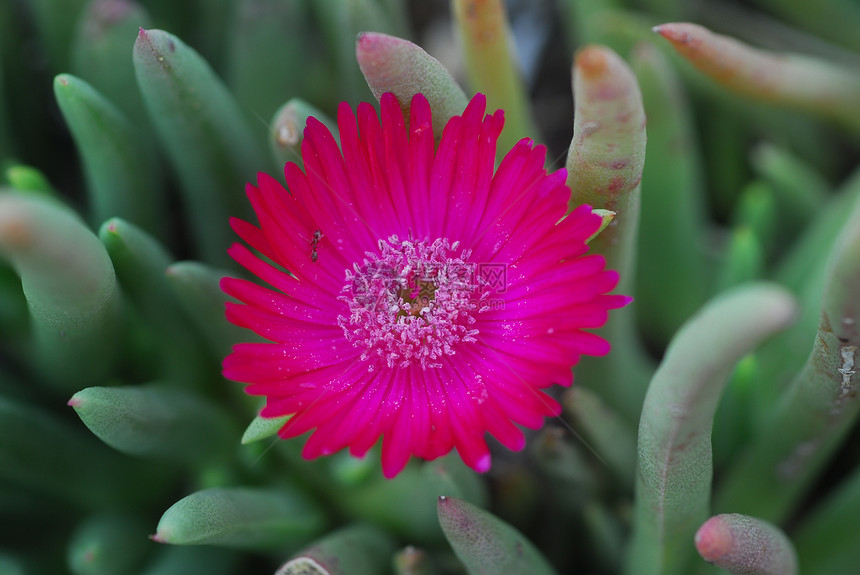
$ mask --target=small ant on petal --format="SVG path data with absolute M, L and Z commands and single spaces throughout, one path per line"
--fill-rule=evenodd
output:
M 310 242 L 311 244 L 311 260 L 314 264 L 318 259 L 318 253 L 316 249 L 320 240 L 325 236 L 322 234 L 320 229 L 316 229 L 313 234 L 313 237 Z

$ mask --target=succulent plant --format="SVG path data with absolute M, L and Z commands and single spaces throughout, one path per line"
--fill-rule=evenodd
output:
M 860 314 L 860 113 L 860 9 L 840 0 L 731 2 L 593 1 L 226 0 L 184 3 L 159 0 L 13 0 L 0 7 L 0 573 L 145 574 L 514 574 L 587 573 L 638 575 L 730 573 L 843 575 L 860 571 L 860 448 L 857 381 Z M 376 237 L 379 252 L 335 243 L 350 236 L 325 214 L 376 214 L 352 209 L 366 197 L 378 202 L 378 217 L 413 217 L 409 235 Z M 399 281 L 443 260 L 448 265 L 411 292 L 407 283 L 384 283 L 384 298 L 356 308 L 353 292 L 311 296 L 341 281 L 379 286 L 366 272 L 382 261 Z M 506 313 L 492 307 L 492 277 L 466 283 L 448 264 L 467 266 L 472 253 L 481 262 L 508 253 Z M 339 276 L 323 277 L 331 261 L 354 248 L 369 255 Z M 423 240 L 410 232 L 429 228 L 417 213 L 463 236 Z M 407 183 L 390 198 L 375 188 L 353 199 L 351 184 Z M 464 346 L 476 341 L 488 348 L 471 356 Z M 410 201 L 440 202 L 410 213 Z M 338 314 L 320 304 L 354 306 Z M 355 324 L 372 315 L 385 325 Z M 343 355 L 355 364 L 322 363 Z M 477 229 L 495 242 L 482 248 Z

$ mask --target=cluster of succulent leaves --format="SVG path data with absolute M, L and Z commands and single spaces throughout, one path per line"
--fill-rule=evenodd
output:
M 860 475 L 855 364 L 860 318 L 860 177 L 852 175 L 860 132 L 860 9 L 840 0 L 684 3 L 666 0 L 511 2 L 546 27 L 527 41 L 542 57 L 529 61 L 528 88 L 511 54 L 510 29 L 500 1 L 407 2 L 398 0 L 140 0 L 3 0 L 0 11 L 0 573 L 153 574 L 269 573 L 294 556 L 278 573 L 582 573 L 673 574 L 717 571 L 696 555 L 695 533 L 703 557 L 744 573 L 796 573 L 845 574 L 860 566 Z M 449 13 L 460 39 L 466 87 L 507 111 L 501 152 L 522 136 L 571 141 L 567 164 L 574 202 L 613 211 L 614 222 L 591 243 L 623 277 L 619 292 L 635 295 L 635 305 L 614 315 L 601 333 L 614 344 L 613 354 L 577 365 L 575 387 L 563 393 L 564 417 L 532 436 L 525 454 L 498 455 L 492 472 L 480 477 L 452 456 L 411 465 L 393 481 L 383 479 L 376 459 L 355 460 L 344 454 L 309 462 L 300 458 L 301 441 L 272 441 L 278 423 L 254 418 L 259 404 L 219 375 L 220 360 L 244 335 L 225 322 L 219 278 L 235 271 L 226 257 L 230 216 L 248 216 L 243 186 L 260 171 L 278 174 L 286 160 L 297 160 L 304 119 L 333 113 L 337 101 L 370 100 L 383 91 L 425 92 L 440 123 L 463 109 L 467 96 L 443 67 L 407 39 L 430 38 L 428 17 Z M 685 24 L 653 25 L 687 19 L 744 39 L 747 45 Z M 569 109 L 571 75 L 576 114 Z

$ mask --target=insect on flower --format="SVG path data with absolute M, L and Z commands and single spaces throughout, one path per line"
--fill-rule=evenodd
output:
M 318 253 L 316 249 L 319 242 L 324 236 L 319 228 L 314 231 L 313 237 L 311 241 L 311 261 L 315 263 L 318 259 Z

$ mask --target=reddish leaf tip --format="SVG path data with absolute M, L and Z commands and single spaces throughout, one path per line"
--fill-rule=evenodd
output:
M 595 78 L 605 73 L 609 65 L 606 54 L 602 48 L 593 45 L 584 47 L 576 56 L 575 64 L 579 71 L 585 76 L 591 78 Z
M 734 537 L 731 530 L 719 516 L 711 518 L 702 525 L 695 535 L 695 543 L 696 547 L 703 559 L 710 561 L 714 561 L 728 553 L 733 549 L 733 543 Z

